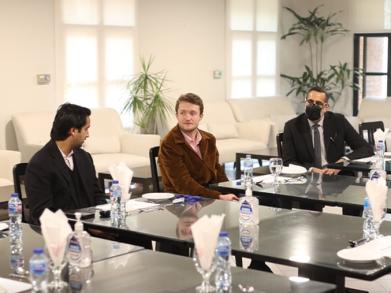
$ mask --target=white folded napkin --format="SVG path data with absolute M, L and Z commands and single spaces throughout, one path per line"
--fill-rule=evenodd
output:
M 282 173 L 285 174 L 303 174 L 307 172 L 307 169 L 305 167 L 293 164 L 289 164 L 289 166 L 284 166 L 282 169 Z
M 307 182 L 307 180 L 306 178 L 302 176 L 302 177 L 295 178 L 284 176 L 278 176 L 277 179 L 278 183 L 281 184 L 303 184 Z M 256 183 L 258 182 L 268 184 L 272 184 L 274 181 L 274 176 L 271 174 L 267 174 L 269 175 L 265 175 L 257 176 L 253 177 L 253 182 Z
M 218 238 L 219 233 L 222 226 L 223 221 L 225 214 L 220 215 L 210 215 L 212 216 L 205 215 L 199 219 L 193 224 L 191 226 L 192 235 L 199 260 L 201 266 L 204 270 L 208 270 L 210 268 L 214 256 Z
M 60 265 L 64 257 L 67 239 L 72 230 L 68 222 L 68 219 L 65 215 L 62 210 L 58 210 L 54 213 L 48 209 L 45 209 L 41 216 L 40 215 L 41 230 L 52 261 L 56 265 Z
M 136 199 L 131 199 L 133 200 L 128 200 L 126 203 L 126 211 L 129 212 L 142 209 L 145 209 L 157 207 L 159 206 L 159 204 L 141 201 L 140 201 Z M 96 208 L 100 210 L 107 211 L 111 210 L 111 204 L 104 204 L 96 206 Z
M 379 222 L 381 219 L 383 215 L 386 201 L 387 191 L 388 189 L 386 184 L 386 180 L 383 178 L 379 178 L 375 180 L 369 180 L 366 184 L 366 192 L 372 209 L 373 217 L 374 221 Z
M 131 197 L 130 196 L 129 190 L 133 175 L 133 171 L 127 167 L 127 165 L 123 162 L 118 163 L 120 164 L 110 166 L 109 169 L 112 178 L 118 180 L 121 188 L 121 199 L 123 200 L 127 200 Z
M 389 130 L 387 127 L 383 132 L 379 127 L 373 134 L 373 136 L 375 144 L 377 144 L 378 141 L 381 140 L 384 142 L 386 141 L 386 137 L 388 132 L 389 132 Z

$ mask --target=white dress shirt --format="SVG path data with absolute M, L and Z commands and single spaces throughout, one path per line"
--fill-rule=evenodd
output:
M 74 153 L 72 149 L 71 152 L 67 155 L 66 156 L 58 146 L 58 150 L 59 149 L 62 156 L 65 162 L 69 169 L 73 171 L 74 170 L 73 153 Z

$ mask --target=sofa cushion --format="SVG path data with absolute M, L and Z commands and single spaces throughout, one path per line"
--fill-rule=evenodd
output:
M 264 143 L 251 140 L 235 138 L 233 139 L 222 139 L 216 141 L 217 148 L 219 152 L 220 157 L 219 158 L 220 163 L 231 162 L 235 161 L 235 156 L 236 152 L 247 152 L 251 153 L 251 151 L 257 151 L 268 148 L 266 147 L 268 146 Z
M 286 122 L 296 117 L 296 115 L 294 114 L 272 114 L 271 113 L 270 118 L 274 125 L 274 130 L 276 134 L 284 131 L 284 127 Z
M 119 164 L 117 163 L 124 162 L 129 168 L 136 167 L 145 166 L 149 166 L 149 158 L 136 155 L 120 153 L 117 153 L 113 154 L 93 154 L 92 156 L 94 161 L 95 169 L 96 167 L 96 172 L 108 172 L 108 167 L 114 164 Z
M 238 137 L 238 132 L 234 123 L 208 123 L 208 131 L 213 134 L 216 138 L 217 139 L 221 139 L 234 138 Z
M 238 122 L 237 126 L 239 133 L 240 138 L 241 138 L 254 141 L 263 143 L 267 145 L 270 135 L 272 124 L 271 120 L 269 118 L 265 118 L 263 119 L 257 119 L 239 123 Z
M 266 117 L 270 117 L 273 113 L 277 113 L 280 115 L 294 115 L 295 111 L 291 102 L 289 98 L 285 97 L 266 97 L 262 98 L 240 99 L 230 100 L 229 102 L 231 106 L 237 121 L 240 122 L 247 121 L 251 119 L 261 119 Z
M 117 136 L 93 136 L 95 137 L 91 137 L 87 138 L 84 144 L 84 148 L 89 152 L 92 154 L 113 153 L 117 153 L 121 152 L 120 138 Z

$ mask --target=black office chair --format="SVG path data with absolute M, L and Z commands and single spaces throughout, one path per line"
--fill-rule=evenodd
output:
M 278 157 L 283 158 L 283 133 L 278 133 L 276 136 L 277 149 Z
M 157 166 L 156 159 L 158 156 L 160 146 L 156 146 L 154 147 L 152 147 L 149 152 L 150 164 L 152 179 L 153 191 L 156 192 L 161 192 L 162 190 L 160 187 L 159 177 L 158 172 Z
M 21 199 L 22 203 L 22 221 L 24 222 L 28 222 L 29 220 L 29 210 L 27 200 L 27 194 L 25 198 L 23 200 L 22 185 L 24 182 L 24 177 L 27 167 L 28 163 L 19 163 L 14 166 L 13 171 L 14 191 L 19 194 L 19 198 Z
M 367 142 L 373 146 L 374 146 L 375 142 L 374 141 L 374 137 L 373 135 L 375 131 L 379 128 L 384 131 L 384 125 L 383 121 L 375 121 L 371 122 L 366 122 L 359 124 L 359 132 L 360 136 L 364 138 Z M 387 147 L 385 144 L 385 148 L 387 151 Z

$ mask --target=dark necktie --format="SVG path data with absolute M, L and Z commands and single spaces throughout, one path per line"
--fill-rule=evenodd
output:
M 322 167 L 321 150 L 321 146 L 319 128 L 320 124 L 315 124 L 311 127 L 313 127 L 314 133 L 314 154 L 315 162 L 314 160 L 315 166 L 316 167 L 320 168 Z

